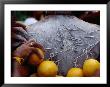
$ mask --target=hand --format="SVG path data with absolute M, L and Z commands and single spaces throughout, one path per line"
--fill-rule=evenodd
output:
M 12 48 L 12 52 L 14 50 L 19 46 L 29 40 L 29 36 L 27 30 L 26 29 L 26 25 L 25 25 L 21 22 L 16 21 L 12 21 L 11 30 L 11 40 Z
M 45 52 L 43 48 L 43 46 L 42 46 L 34 41 L 35 40 L 32 40 L 28 41 L 17 48 L 13 53 L 13 57 L 17 57 L 22 58 L 25 60 L 27 60 L 29 55 L 33 52 L 37 54 L 39 57 L 39 58 L 43 58 L 39 52 L 36 48 L 38 48 L 42 49 L 43 52 Z M 12 76 L 21 76 L 19 77 L 24 76 L 28 77 L 26 76 L 28 76 L 30 72 L 30 68 L 29 68 L 28 64 L 23 64 L 25 63 L 22 64 L 21 62 L 21 64 L 18 62 L 13 61 L 13 65 Z
M 23 44 L 19 47 L 13 52 L 13 57 L 17 57 L 22 58 L 25 60 L 26 57 L 27 59 L 29 55 L 34 52 L 35 53 L 39 56 L 39 58 L 43 59 L 43 57 L 36 48 L 38 48 L 42 49 L 43 52 L 45 52 L 43 46 L 42 46 L 34 41 L 35 40 L 29 40 L 31 41 L 27 41 L 27 42 Z
M 12 20 L 12 21 L 11 25 L 12 23 L 11 27 L 21 27 L 25 30 L 26 30 L 26 26 L 23 22 Z

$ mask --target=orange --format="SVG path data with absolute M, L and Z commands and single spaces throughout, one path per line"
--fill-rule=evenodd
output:
M 85 61 L 83 65 L 83 70 L 84 76 L 93 76 L 94 75 L 96 71 L 100 69 L 100 63 L 95 59 L 91 59 L 93 58 L 89 59 L 85 60 Z
M 40 57 L 36 54 L 34 53 L 30 56 L 29 60 L 29 64 L 34 65 L 38 65 L 44 60 L 40 58 L 38 58 Z M 39 52 L 42 57 L 44 58 L 44 53 L 41 49 L 37 48 L 36 48 Z
M 39 52 L 44 59 L 44 53 L 40 48 L 36 48 Z
M 34 53 L 30 56 L 29 60 L 29 64 L 34 65 L 38 65 L 44 60 L 40 58 L 39 57 L 39 56 Z
M 37 70 L 38 76 L 43 77 L 55 77 L 56 76 L 58 71 L 58 66 L 53 62 L 55 61 L 43 61 L 39 66 Z
M 83 75 L 83 70 L 80 68 L 72 68 L 68 71 L 67 76 L 68 77 L 82 77 Z

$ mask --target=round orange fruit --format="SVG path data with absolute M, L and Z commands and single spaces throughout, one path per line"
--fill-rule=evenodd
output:
M 44 60 L 40 58 L 37 54 L 33 53 L 29 58 L 29 64 L 34 65 L 38 65 Z M 42 57 L 43 59 L 44 57 L 44 53 L 41 49 L 37 48 L 36 48 L 39 52 Z
M 90 59 L 85 60 L 84 64 L 83 65 L 83 70 L 84 76 L 93 76 L 94 75 L 96 71 L 100 69 L 100 63 L 95 59 L 92 58 Z
M 43 61 L 38 67 L 37 71 L 38 75 L 38 76 L 43 77 L 55 77 L 56 76 L 58 71 L 58 66 L 53 62 L 55 61 Z
M 43 58 L 44 58 L 44 54 L 45 55 L 43 51 L 39 48 L 36 48 L 42 57 Z
M 34 65 L 39 65 L 43 60 L 44 59 L 40 59 L 38 56 L 38 54 L 37 56 L 34 52 L 30 57 L 29 60 L 29 64 Z
M 80 68 L 72 68 L 68 71 L 67 76 L 68 77 L 82 77 L 83 75 L 83 70 Z

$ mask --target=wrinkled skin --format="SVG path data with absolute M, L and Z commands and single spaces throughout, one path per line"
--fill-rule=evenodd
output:
M 47 47 L 48 49 L 49 45 L 50 45 L 51 48 L 51 43 L 47 44 L 47 43 L 44 43 L 42 41 L 40 41 L 40 38 L 38 37 L 38 34 L 37 34 L 39 32 L 40 33 L 43 33 L 39 31 L 39 30 L 37 31 L 37 27 L 38 29 L 43 30 L 43 28 L 45 29 L 46 27 L 44 26 L 42 27 L 42 24 L 44 24 L 45 25 L 45 23 L 47 22 L 48 25 L 48 22 L 49 22 L 49 18 L 47 17 L 47 19 L 45 19 L 45 21 L 41 21 L 41 24 L 39 23 L 35 25 L 31 26 L 31 30 L 27 31 L 28 32 L 29 36 L 32 35 L 31 33 L 36 33 L 36 37 L 34 37 L 34 34 L 33 34 L 33 36 L 30 36 L 33 37 L 34 39 L 38 39 L 36 40 L 37 43 L 37 40 L 38 40 L 38 42 L 40 42 L 45 48 Z M 69 61 L 60 61 L 60 65 L 59 64 L 60 72 L 61 74 L 65 75 L 67 70 L 69 69 L 70 67 L 75 66 L 74 64 L 72 64 L 72 62 L 69 62 Z M 73 52 L 70 50 L 70 52 L 69 51 L 68 52 L 65 52 L 61 54 L 60 53 L 57 56 L 54 56 L 56 59 L 55 60 L 59 60 L 64 57 L 64 55 L 66 55 L 67 54 L 67 56 L 65 56 L 65 59 L 64 60 L 66 60 L 66 57 L 68 58 L 69 56 L 72 58 L 71 55 L 73 55 L 74 56 Z M 97 57 L 97 55 L 99 55 L 98 51 L 99 52 L 99 43 L 96 46 L 95 48 L 93 48 L 93 50 L 91 52 L 95 53 L 95 55 Z M 84 61 L 85 60 L 86 55 L 82 56 L 81 58 L 78 59 L 78 62 L 77 62 L 78 64 L 82 64 L 82 61 Z M 51 50 L 51 52 L 50 52 L 51 53 L 51 52 L 54 52 L 54 48 L 55 46 L 53 46 L 53 49 Z M 51 19 L 54 19 L 54 17 L 52 18 L 52 17 L 50 17 L 50 23 L 53 23 L 51 22 Z M 97 29 L 98 28 L 99 29 L 97 26 L 94 26 L 94 28 L 96 28 Z M 50 38 L 50 42 L 52 41 L 52 38 Z M 66 67 L 63 67 L 62 65 L 65 65 Z M 81 67 L 81 65 L 78 65 L 78 67 Z M 82 19 L 86 19 L 82 17 Z M 53 45 L 57 42 L 55 42 L 55 43 L 52 44 Z M 65 48 L 61 48 L 61 50 Z M 65 18 L 69 19 L 68 17 Z M 52 28 L 55 28 L 55 27 L 52 27 Z M 50 35 L 50 33 L 47 34 Z M 54 33 L 52 34 L 54 36 Z M 46 41 L 46 39 L 43 40 Z M 24 47 L 23 47 L 23 50 L 24 50 Z M 18 51 L 22 49 L 19 49 Z M 71 53 L 71 55 L 68 54 Z M 68 64 L 68 65 L 65 65 L 65 64 Z M 62 26 L 61 28 L 64 27 Z M 85 28 L 88 27 L 86 26 Z M 65 21 L 63 21 L 65 23 Z M 59 43 L 59 45 L 61 44 Z M 78 53 L 80 53 L 79 51 Z M 20 54 L 20 56 L 22 55 Z M 70 66 L 69 64 L 71 64 Z M 59 22 L 62 23 L 62 22 Z M 54 24 L 51 24 L 54 25 Z M 89 24 L 86 24 L 89 25 Z M 49 29 L 49 28 L 46 28 Z M 51 32 L 52 33 L 53 31 Z M 54 40 L 53 40 L 54 43 Z M 60 49 L 60 48 L 57 48 Z M 22 53 L 22 50 L 21 53 Z M 56 18 L 58 18 L 56 17 Z M 59 18 L 61 18 L 59 17 Z M 59 21 L 59 19 L 58 20 Z M 54 23 L 56 23 L 54 22 Z M 41 26 L 39 27 L 39 26 Z M 96 32 L 97 33 L 97 31 Z M 25 42 L 25 41 L 23 43 Z M 67 45 L 65 44 L 65 45 Z M 29 52 L 31 52 L 29 51 Z M 48 54 L 50 54 L 48 53 Z M 78 56 L 76 55 L 76 56 Z M 57 56 L 59 56 L 57 57 Z M 71 59 L 70 60 L 71 61 Z M 66 68 L 66 67 L 68 67 Z M 67 69 L 67 68 L 69 68 Z M 70 19 L 71 20 L 71 19 Z M 47 20 L 47 21 L 46 21 Z M 68 22 L 67 22 L 68 23 Z M 74 24 L 74 23 L 73 23 Z M 58 26 L 58 25 L 57 25 Z M 56 27 L 57 28 L 57 27 Z M 41 28 L 41 29 L 40 28 Z M 36 29 L 36 30 L 35 30 Z M 63 29 L 62 29 L 63 30 Z M 35 31 L 36 31 L 36 32 Z M 43 35 L 43 34 L 42 34 Z M 42 36 L 41 36 L 42 37 Z M 30 37 L 29 37 L 30 38 Z M 44 38 L 45 38 L 45 37 Z M 99 38 L 99 37 L 98 37 Z M 20 40 L 19 40 L 20 41 Z M 25 45 L 24 45 L 25 46 Z M 22 48 L 22 47 L 21 47 Z M 94 56 L 94 55 L 93 55 Z M 49 57 L 49 56 L 48 56 Z M 68 59 L 69 60 L 69 59 Z M 73 61 L 74 62 L 74 61 Z M 69 62 L 69 63 L 68 62 Z M 63 70 L 64 69 L 64 70 Z
M 39 58 L 43 59 L 39 52 L 36 48 L 39 48 L 43 50 L 44 52 L 43 46 L 42 46 L 34 41 L 34 39 L 30 40 L 32 39 L 29 40 L 26 29 L 25 30 L 25 25 L 24 25 L 20 23 L 15 23 L 14 21 L 12 28 L 12 34 L 11 38 L 12 40 L 12 63 L 13 61 L 12 65 L 13 69 L 12 70 L 12 76 L 28 76 L 30 74 L 30 70 L 28 66 L 25 62 L 26 61 L 27 61 L 30 54 L 34 52 L 35 53 L 39 56 Z M 15 61 L 14 57 L 24 58 L 22 59 L 24 59 L 24 63 L 22 65 Z M 19 43 L 19 45 L 17 44 L 15 43 Z M 20 33 L 20 34 L 18 33 L 19 31 Z M 24 33 L 24 37 L 23 35 Z
M 39 48 L 43 50 L 44 50 L 42 46 L 34 41 L 35 40 L 31 40 L 26 42 L 20 46 L 13 52 L 13 56 L 17 57 L 15 56 L 23 58 L 28 57 L 30 53 L 34 52 L 38 55 L 39 55 L 40 58 L 42 58 L 40 54 L 39 54 L 37 49 L 35 48 Z M 33 43 L 33 45 L 30 44 Z

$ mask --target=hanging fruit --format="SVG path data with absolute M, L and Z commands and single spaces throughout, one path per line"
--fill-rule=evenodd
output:
M 91 59 L 93 58 L 89 59 L 85 60 L 85 61 L 83 65 L 83 70 L 84 76 L 93 76 L 94 75 L 96 71 L 100 69 L 100 63 L 95 59 Z
M 37 70 L 38 76 L 43 77 L 55 77 L 56 76 L 58 71 L 58 66 L 53 62 L 55 61 L 43 61 L 39 66 Z

